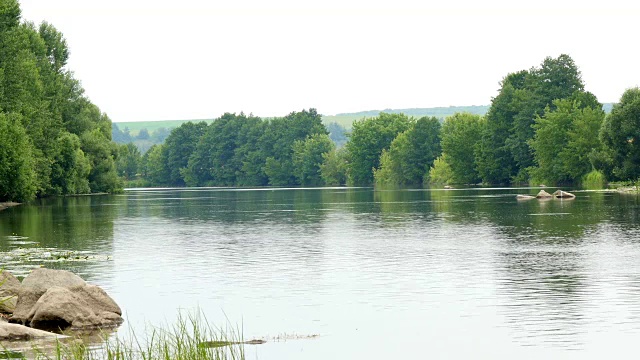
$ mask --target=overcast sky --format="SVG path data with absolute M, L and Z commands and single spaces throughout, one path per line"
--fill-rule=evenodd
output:
M 21 0 L 23 19 L 36 22 L 49 21 L 65 35 L 71 51 L 69 67 L 82 82 L 88 97 L 115 121 L 214 118 L 225 112 L 243 112 L 263 116 L 277 116 L 314 106 L 323 115 L 377 109 L 489 104 L 499 88 L 499 82 L 508 73 L 539 65 L 546 56 L 570 55 L 580 68 L 587 89 L 595 94 L 601 102 L 616 102 L 625 89 L 640 85 L 640 49 L 638 45 L 640 6 L 629 1 L 608 0 L 591 4 L 585 1 L 478 1 L 468 0 L 446 1 L 248 0 L 236 1 L 176 0 Z

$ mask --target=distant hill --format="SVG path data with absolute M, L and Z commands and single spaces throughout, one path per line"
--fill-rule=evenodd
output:
M 357 116 L 366 117 L 377 116 L 380 112 L 389 113 L 402 113 L 411 116 L 425 116 L 446 117 L 458 112 L 466 112 L 474 114 L 483 115 L 488 111 L 490 105 L 481 105 L 475 106 L 454 106 L 444 107 L 422 108 L 391 109 L 363 111 L 354 113 L 340 113 L 335 116 Z
M 428 116 L 443 119 L 458 112 L 467 112 L 479 115 L 485 115 L 489 109 L 489 105 L 481 105 L 477 106 L 456 106 L 444 107 L 422 108 L 393 109 L 375 110 L 371 110 L 352 113 L 341 113 L 329 116 L 323 116 L 323 123 L 328 124 L 334 122 L 348 129 L 350 128 L 353 121 L 368 117 L 376 117 L 380 112 L 389 113 L 402 113 L 409 116 L 418 117 Z
M 132 136 L 137 136 L 139 131 L 143 129 L 147 129 L 150 134 L 161 128 L 170 129 L 168 130 L 178 127 L 184 123 L 189 122 L 196 122 L 205 121 L 208 123 L 214 120 L 212 119 L 194 119 L 190 120 L 169 120 L 147 121 L 138 121 L 120 122 L 114 123 L 122 130 L 128 129 Z

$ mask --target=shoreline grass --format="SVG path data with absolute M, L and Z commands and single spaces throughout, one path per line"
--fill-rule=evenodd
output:
M 163 359 L 188 360 L 198 359 L 205 360 L 245 360 L 242 332 L 238 329 L 230 328 L 223 329 L 211 326 L 200 312 L 185 315 L 180 313 L 175 323 L 164 327 L 148 326 L 142 335 L 136 333 L 131 330 L 128 338 L 124 339 L 113 334 L 102 333 L 98 337 L 88 341 L 79 337 L 72 337 L 68 339 L 58 340 L 47 346 L 41 343 L 33 344 L 31 348 L 25 351 L 20 351 L 24 359 L 53 360 L 96 360 L 100 359 L 117 360 L 139 360 Z M 16 349 L 4 349 L 15 354 Z M 209 346 L 213 343 L 219 346 Z

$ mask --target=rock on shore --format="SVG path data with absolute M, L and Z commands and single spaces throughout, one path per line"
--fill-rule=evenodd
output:
M 7 271 L 0 271 L 0 313 L 13 313 L 16 305 L 18 292 L 20 285 L 20 281 Z
M 22 325 L 9 323 L 0 320 L 0 340 L 5 341 L 26 341 L 38 339 L 52 339 L 65 338 L 66 336 L 32 328 L 27 327 Z
M 76 328 L 86 328 L 116 326 L 123 322 L 121 309 L 101 288 L 89 284 L 73 273 L 66 271 L 40 268 L 33 271 L 23 280 L 18 290 L 17 302 L 10 322 L 18 323 L 36 328 L 64 328 L 70 326 Z

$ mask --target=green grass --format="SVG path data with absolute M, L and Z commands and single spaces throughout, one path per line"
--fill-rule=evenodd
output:
M 245 358 L 241 331 L 237 329 L 221 329 L 210 326 L 202 314 L 199 313 L 185 316 L 181 314 L 175 324 L 163 328 L 149 327 L 142 337 L 131 331 L 130 339 L 111 338 L 107 335 L 102 335 L 106 341 L 103 346 L 89 345 L 82 341 L 76 340 L 66 341 L 58 341 L 50 347 L 34 348 L 29 353 L 24 355 L 29 358 L 52 360 L 94 360 L 103 359 L 114 360 L 161 359 L 190 360 L 194 359 L 209 360 L 241 360 Z

